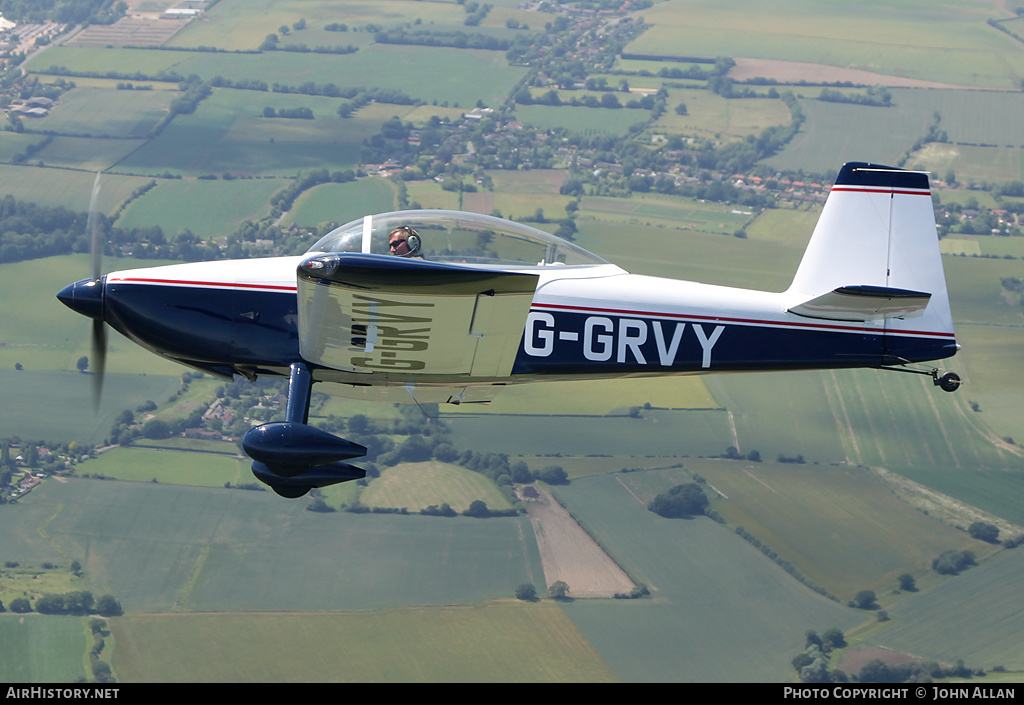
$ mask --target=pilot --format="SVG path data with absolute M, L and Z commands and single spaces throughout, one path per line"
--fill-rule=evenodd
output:
M 417 231 L 408 226 L 400 226 L 392 231 L 389 236 L 389 245 L 391 254 L 402 257 L 409 258 L 418 258 L 422 259 L 421 248 L 421 239 Z

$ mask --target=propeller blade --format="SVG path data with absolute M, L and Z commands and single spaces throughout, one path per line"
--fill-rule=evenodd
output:
M 100 191 L 101 173 L 97 171 L 91 195 L 87 223 L 88 235 L 90 239 L 91 271 L 92 281 L 98 282 L 102 275 L 102 260 L 104 245 L 100 240 L 101 231 L 98 213 L 98 202 Z M 105 325 L 102 316 L 93 320 L 92 339 L 92 362 L 93 372 L 92 393 L 94 410 L 98 411 L 101 398 L 105 367 L 106 349 L 107 345 Z
M 92 338 L 92 351 L 91 362 L 93 377 L 93 383 L 92 387 L 94 409 L 98 410 L 101 397 L 105 367 L 106 349 L 106 329 L 103 320 L 95 319 L 93 323 Z
M 88 215 L 87 228 L 91 243 L 90 247 L 91 261 L 91 278 L 95 280 L 99 279 L 102 273 L 102 265 L 103 245 L 100 241 L 100 231 L 97 207 L 100 190 L 100 184 L 101 172 L 97 172 L 92 190 Z

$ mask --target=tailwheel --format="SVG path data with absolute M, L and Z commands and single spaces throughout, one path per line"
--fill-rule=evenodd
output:
M 938 386 L 946 392 L 955 392 L 961 385 L 962 381 L 958 374 L 954 372 L 948 372 L 938 377 L 937 372 L 934 375 L 934 384 Z

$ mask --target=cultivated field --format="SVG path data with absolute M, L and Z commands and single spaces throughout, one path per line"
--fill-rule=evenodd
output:
M 1006 533 L 1024 524 L 1023 311 L 1004 281 L 1024 277 L 1022 237 L 950 237 L 941 242 L 961 352 L 948 364 L 966 379 L 957 396 L 941 394 L 927 377 L 866 370 L 510 386 L 488 407 L 441 411 L 459 451 L 504 453 L 534 470 L 561 464 L 572 481 L 549 489 L 566 511 L 483 519 L 388 513 L 311 512 L 268 492 L 226 488 L 254 481 L 234 442 L 167 439 L 113 449 L 0 508 L 5 562 L 82 564 L 91 591 L 116 595 L 128 614 L 112 620 L 113 668 L 121 682 L 789 681 L 807 631 L 840 627 L 871 646 L 974 667 L 1024 669 L 1019 610 L 1020 557 L 967 536 L 965 521 L 995 516 Z M 21 120 L 24 131 L 0 132 L 0 195 L 86 212 L 96 171 L 104 171 L 99 207 L 125 227 L 161 226 L 169 239 L 185 229 L 208 239 L 225 239 L 244 221 L 271 217 L 270 199 L 303 171 L 356 169 L 367 145 L 393 116 L 421 128 L 434 116 L 457 122 L 476 104 L 499 108 L 530 71 L 500 51 L 377 44 L 375 29 L 405 26 L 414 31 L 469 31 L 509 41 L 543 29 L 555 16 L 501 0 L 470 30 L 465 4 L 413 0 L 223 0 L 170 36 L 136 35 L 128 24 L 91 29 L 34 57 L 25 68 L 48 83 L 70 70 L 76 84 L 46 118 Z M 668 0 L 641 12 L 648 27 L 626 51 L 680 57 L 734 57 L 733 79 L 763 76 L 780 84 L 751 86 L 756 98 L 725 99 L 700 79 L 661 79 L 660 68 L 705 66 L 687 61 L 621 60 L 593 74 L 640 89 L 666 91 L 665 111 L 652 123 L 650 110 L 531 105 L 510 108 L 525 127 L 562 128 L 555 168 L 478 171 L 494 188 L 456 194 L 432 180 L 394 182 L 374 177 L 321 185 L 301 195 L 280 223 L 311 228 L 397 208 L 401 194 L 412 204 L 533 218 L 541 210 L 552 232 L 574 198 L 561 192 L 574 146 L 640 135 L 643 151 L 679 136 L 683 151 L 761 137 L 763 129 L 790 124 L 790 109 L 768 91 L 793 92 L 806 119 L 792 141 L 757 166 L 825 179 L 847 160 L 875 160 L 980 184 L 1022 180 L 1023 45 L 985 22 L 1011 16 L 1001 2 L 939 6 L 921 0 L 860 4 L 789 0 L 771 5 Z M 158 419 L 180 418 L 208 403 L 222 382 L 204 378 L 179 398 L 181 369 L 112 334 L 103 401 L 91 414 L 91 376 L 75 369 L 88 347 L 89 322 L 58 304 L 53 293 L 89 273 L 87 254 L 0 264 L 0 386 L 11 400 L 0 415 L 0 438 L 102 443 L 120 412 L 154 400 Z M 587 191 L 575 211 L 576 243 L 632 272 L 776 291 L 787 289 L 821 207 L 779 196 L 779 207 L 765 210 L 649 192 L 626 198 Z M 446 501 L 459 512 L 477 498 L 496 510 L 510 506 L 491 481 L 462 467 L 432 462 L 388 468 L 379 479 L 328 488 L 322 495 L 331 509 L 352 503 L 409 511 Z M 85 676 L 90 637 L 81 618 L 3 615 L 0 624 L 0 681 L 65 683 Z M 724 525 L 707 519 L 668 520 L 645 509 L 653 495 L 702 476 Z M 268 83 L 266 91 L 221 87 L 152 135 L 180 91 L 160 73 Z M 818 101 L 822 88 L 798 82 L 847 80 L 890 86 L 893 108 Z M 373 101 L 344 119 L 326 87 L 380 87 L 423 101 L 419 106 Z M 357 401 L 317 399 L 312 421 L 361 414 L 386 421 L 403 417 L 394 407 Z M 974 550 L 981 564 L 952 579 L 935 575 L 930 560 L 949 548 Z M 1020 201 L 968 188 L 936 192 L 942 204 L 1004 208 Z M 555 578 L 570 584 L 570 601 L 512 601 L 517 585 L 532 583 L 542 598 Z M 843 605 L 861 589 L 875 589 L 891 621 Z M 272 32 L 281 42 L 356 52 L 256 50 Z M 314 119 L 264 118 L 267 109 L 310 108 Z M 648 586 L 651 599 L 607 600 L 635 584 Z M 823 597 L 785 572 L 773 556 L 837 599 Z M 915 575 L 919 592 L 896 593 L 896 575 Z M 106 271 L 148 264 L 108 255 Z M 770 550 L 765 553 L 735 534 L 739 525 Z M 934 126 L 948 141 L 921 142 Z M 727 449 L 762 460 L 726 460 Z M 172 50 L 126 48 L 161 41 Z M 584 94 L 560 87 L 563 101 Z M 537 97 L 555 85 L 529 87 Z

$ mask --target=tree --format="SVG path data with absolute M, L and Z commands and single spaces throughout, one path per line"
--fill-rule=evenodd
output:
M 486 504 L 483 500 L 474 500 L 469 507 L 464 513 L 465 516 L 480 518 L 485 518 L 490 516 L 490 511 Z
M 515 597 L 520 600 L 525 601 L 534 601 L 537 599 L 535 586 L 526 582 L 518 586 L 515 590 Z
M 566 484 L 569 480 L 566 472 L 561 466 L 553 465 L 542 468 L 536 475 L 538 479 L 548 484 Z
M 968 527 L 968 532 L 973 538 L 991 543 L 998 543 L 999 529 L 994 525 L 983 522 L 974 522 Z
M 833 627 L 824 632 L 822 635 L 822 640 L 825 646 L 829 649 L 844 648 L 847 644 L 843 633 L 840 629 Z
M 96 600 L 96 611 L 101 615 L 105 617 L 118 616 L 124 613 L 119 602 L 112 595 L 103 595 Z
M 898 578 L 900 589 L 906 591 L 916 591 L 916 582 L 914 576 L 909 573 L 902 573 Z
M 76 364 L 78 371 L 84 373 L 88 369 L 89 365 L 89 360 L 87 356 L 83 356 L 78 359 Z
M 566 598 L 569 592 L 569 588 L 568 584 L 560 580 L 550 584 L 548 591 L 550 596 L 557 599 Z
M 858 592 L 851 603 L 854 607 L 865 610 L 877 608 L 876 600 L 877 598 L 875 592 L 871 590 L 863 590 Z
M 698 483 L 689 483 L 676 486 L 656 496 L 648 505 L 649 510 L 664 517 L 671 518 L 704 514 L 709 503 Z

